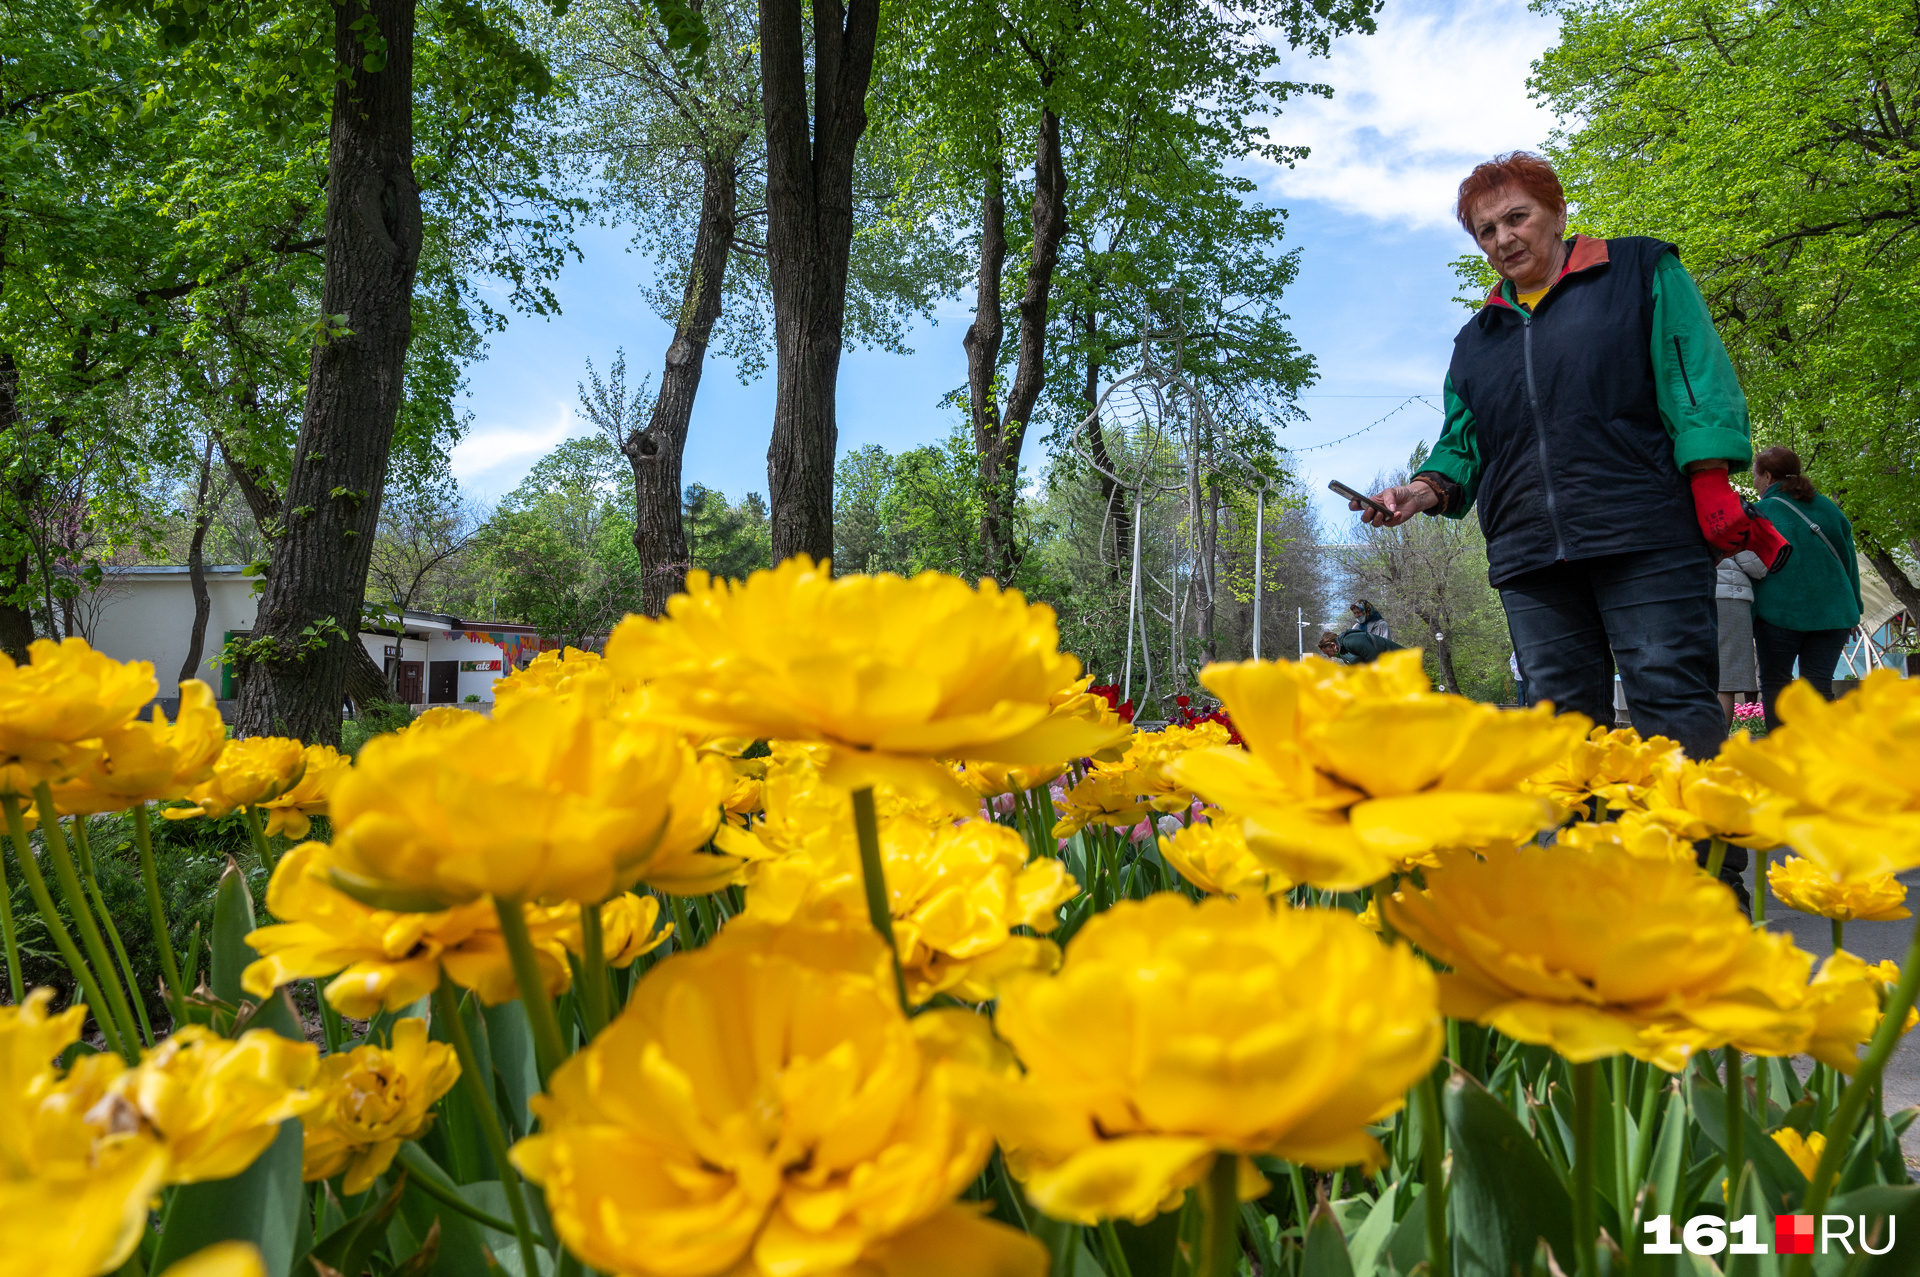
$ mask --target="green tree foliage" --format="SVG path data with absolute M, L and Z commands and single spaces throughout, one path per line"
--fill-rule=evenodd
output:
M 1563 22 L 1561 41 L 1537 65 L 1534 85 L 1563 120 L 1552 150 L 1577 206 L 1576 226 L 1595 234 L 1646 234 L 1674 240 L 1710 302 L 1747 391 L 1759 442 L 1789 444 L 1853 518 L 1864 542 L 1888 546 L 1920 536 L 1920 419 L 1911 372 L 1920 344 L 1920 204 L 1911 176 L 1920 155 L 1920 35 L 1911 6 L 1887 0 L 1769 0 L 1756 4 L 1715 0 L 1571 0 L 1547 5 Z
M 724 493 L 697 483 L 687 486 L 684 496 L 684 516 L 692 568 L 707 571 L 712 577 L 744 580 L 750 573 L 770 566 L 770 537 L 769 514 L 764 496 L 751 492 L 736 504 L 730 504 Z
M 538 462 L 478 534 L 477 543 L 494 577 L 486 592 L 500 618 L 534 626 L 544 635 L 574 646 L 586 646 L 605 635 L 620 618 L 639 606 L 639 563 L 631 542 L 631 512 L 621 494 L 625 462 L 601 435 L 568 439 Z
M 836 468 L 835 565 L 838 572 L 892 572 L 908 575 L 935 569 L 973 579 L 991 575 L 987 551 L 978 534 L 985 498 L 968 431 L 956 428 L 944 442 L 889 455 L 880 445 L 869 445 L 843 455 Z M 1023 540 L 1031 534 L 1024 517 L 1019 530 Z

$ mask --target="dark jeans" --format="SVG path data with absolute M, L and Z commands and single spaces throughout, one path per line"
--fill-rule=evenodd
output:
M 1713 562 L 1704 546 L 1687 546 L 1564 562 L 1511 579 L 1499 587 L 1514 644 L 1526 673 L 1531 700 L 1553 702 L 1558 710 L 1582 712 L 1603 726 L 1614 723 L 1613 673 L 1616 663 L 1634 726 L 1643 736 L 1664 735 L 1679 742 L 1691 758 L 1714 757 L 1726 737 L 1724 713 L 1717 697 L 1718 641 Z
M 1824 700 L 1832 700 L 1832 677 L 1852 629 L 1805 631 L 1787 629 L 1773 625 L 1756 617 L 1753 623 L 1766 725 L 1769 731 L 1779 727 L 1775 706 L 1779 694 L 1793 679 L 1796 659 L 1800 666 L 1800 674 Z

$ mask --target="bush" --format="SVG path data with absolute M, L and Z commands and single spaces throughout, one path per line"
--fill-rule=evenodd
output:
M 194 964 L 188 948 L 198 926 L 201 973 L 207 970 L 206 948 L 211 930 L 215 890 L 230 857 L 243 868 L 258 911 L 264 899 L 268 873 L 253 854 L 243 817 L 237 813 L 221 819 L 152 820 L 150 826 L 159 888 L 172 944 L 184 978 Z M 156 1031 L 171 1023 L 162 988 L 160 960 L 134 842 L 131 816 L 115 814 L 90 818 L 87 826 L 97 885 L 133 970 L 133 979 Z M 71 1004 L 76 984 L 58 952 L 26 884 L 10 840 L 3 849 L 6 881 L 20 952 L 24 988 L 54 987 L 58 1006 Z M 61 919 L 78 945 L 80 941 L 70 910 L 42 855 L 40 864 Z M 313 837 L 326 838 L 325 819 L 317 821 Z M 38 832 L 30 836 L 37 851 L 43 846 Z
M 413 721 L 414 715 L 410 707 L 399 703 L 375 701 L 369 704 L 356 719 L 343 721 L 341 733 L 341 752 L 356 756 L 365 743 L 374 736 L 402 729 Z

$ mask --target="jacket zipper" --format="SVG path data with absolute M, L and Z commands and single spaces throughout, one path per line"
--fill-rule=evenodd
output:
M 1685 368 L 1680 338 L 1676 333 L 1673 338 L 1676 355 L 1676 361 L 1683 380 L 1683 384 L 1688 394 L 1690 406 L 1697 407 L 1697 401 L 1688 375 Z
M 1539 463 L 1548 516 L 1553 529 L 1557 562 L 1567 559 L 1562 529 L 1557 514 L 1555 494 L 1551 478 L 1550 461 L 1537 392 L 1531 345 L 1531 316 L 1522 310 L 1524 358 L 1528 399 L 1535 427 Z

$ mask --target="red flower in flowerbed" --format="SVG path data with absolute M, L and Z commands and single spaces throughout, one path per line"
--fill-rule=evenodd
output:
M 1176 714 L 1172 720 L 1173 725 L 1192 727 L 1205 723 L 1217 723 L 1226 728 L 1230 735 L 1230 744 L 1244 745 L 1244 741 L 1224 709 L 1218 708 L 1205 712 L 1197 712 L 1192 706 L 1190 698 L 1185 696 L 1175 696 Z
M 1132 723 L 1134 718 L 1134 707 L 1131 700 L 1121 701 L 1122 688 L 1118 685 L 1092 685 L 1087 689 L 1089 693 L 1104 698 L 1113 707 L 1124 722 Z

